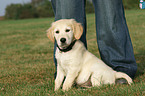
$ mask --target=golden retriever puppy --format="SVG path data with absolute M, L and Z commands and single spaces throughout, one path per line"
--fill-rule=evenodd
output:
M 126 74 L 121 72 L 117 72 L 115 71 L 104 63 L 104 62 L 91 53 L 85 48 L 83 43 L 79 40 L 83 32 L 83 28 L 81 24 L 76 22 L 74 19 L 62 19 L 52 23 L 52 25 L 47 31 L 47 35 L 50 40 L 54 42 L 56 40 L 57 45 L 56 54 L 55 54 L 57 61 L 57 75 L 55 81 L 55 91 L 59 89 L 63 81 L 65 76 L 66 76 L 65 80 L 63 84 L 62 89 L 65 91 L 69 90 L 74 82 L 75 82 L 79 85 L 85 84 L 90 79 L 92 87 L 93 86 L 99 86 L 103 84 L 115 84 L 115 80 L 119 78 L 123 78 L 127 80 L 128 84 L 130 84 L 132 83 L 132 79 Z

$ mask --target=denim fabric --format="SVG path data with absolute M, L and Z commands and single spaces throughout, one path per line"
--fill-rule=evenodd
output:
M 114 69 L 114 70 L 123 72 L 127 74 L 133 79 L 137 70 L 137 65 L 134 56 L 131 40 L 129 34 L 128 28 L 126 22 L 122 0 L 93 0 L 93 2 L 95 10 L 96 29 L 97 41 L 100 54 L 101 58 L 106 64 Z M 87 48 L 86 39 L 86 23 L 85 4 L 85 0 L 51 0 L 54 11 L 55 16 L 55 20 L 64 19 L 74 19 L 78 22 L 82 23 L 84 30 L 83 34 L 80 40 L 84 43 Z M 55 66 L 56 65 L 57 67 L 57 62 L 54 55 Z M 55 54 L 56 47 L 56 43 L 54 49 L 54 54 Z

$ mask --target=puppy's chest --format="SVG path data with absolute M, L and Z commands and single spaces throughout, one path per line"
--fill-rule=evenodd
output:
M 68 54 L 66 53 L 63 53 L 59 54 L 56 56 L 58 63 L 62 64 L 60 65 L 65 65 L 66 66 L 70 65 L 74 58 Z
M 59 65 L 60 63 L 60 66 L 64 68 L 76 66 L 78 65 L 80 61 L 79 60 L 79 59 L 76 54 L 71 53 L 67 52 L 68 53 L 63 52 L 59 53 L 61 52 L 57 52 L 56 54 L 56 58 Z

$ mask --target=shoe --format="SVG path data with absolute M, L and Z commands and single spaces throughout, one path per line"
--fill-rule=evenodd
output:
M 118 78 L 120 79 L 116 79 L 115 84 L 128 84 L 127 80 L 123 78 Z

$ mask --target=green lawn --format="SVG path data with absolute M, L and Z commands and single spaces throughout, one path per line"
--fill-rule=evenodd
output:
M 46 35 L 46 31 L 50 26 L 50 25 L 54 20 L 54 18 L 31 19 L 21 20 L 12 20 L 0 21 L 0 96 L 32 96 L 36 95 L 41 96 L 47 95 L 46 96 L 52 95 L 53 96 L 63 96 L 61 95 L 70 96 L 96 96 L 100 95 L 115 96 L 128 96 L 126 95 L 133 96 L 145 96 L 145 39 L 145 10 L 126 10 L 126 15 L 127 23 L 129 28 L 134 50 L 136 60 L 138 65 L 138 70 L 134 82 L 131 86 L 127 85 L 104 85 L 100 87 L 96 87 L 84 90 L 78 89 L 74 87 L 68 92 L 64 92 L 60 90 L 58 92 L 54 92 L 54 75 L 55 69 L 53 61 L 53 43 L 49 41 Z M 99 53 L 97 48 L 95 28 L 94 14 L 87 14 L 88 31 L 87 36 L 88 46 L 88 50 L 94 53 L 99 58 Z

